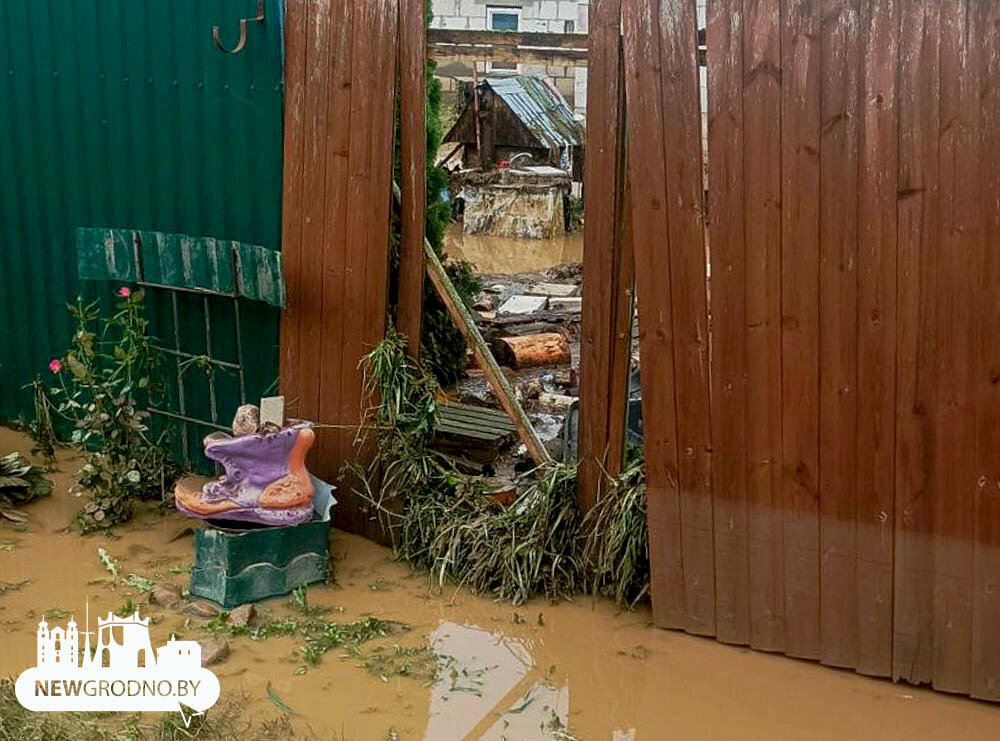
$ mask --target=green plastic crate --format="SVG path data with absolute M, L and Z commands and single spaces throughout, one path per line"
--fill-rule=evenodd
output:
M 329 535 L 332 509 L 336 504 L 330 485 L 313 477 L 315 518 L 308 522 L 293 526 L 249 529 L 225 528 L 212 525 L 194 530 L 195 562 L 190 574 L 189 590 L 191 595 L 209 600 L 227 610 L 240 605 L 286 594 L 298 586 L 326 580 L 329 572 Z

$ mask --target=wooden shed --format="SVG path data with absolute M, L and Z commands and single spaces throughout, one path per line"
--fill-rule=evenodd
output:
M 487 78 L 470 91 L 465 107 L 456 122 L 444 138 L 444 142 L 463 145 L 463 167 L 489 169 L 498 161 L 510 159 L 521 153 L 531 154 L 530 162 L 520 160 L 518 164 L 550 165 L 570 173 L 574 181 L 583 181 L 584 130 L 563 97 L 555 87 L 542 78 L 524 75 Z

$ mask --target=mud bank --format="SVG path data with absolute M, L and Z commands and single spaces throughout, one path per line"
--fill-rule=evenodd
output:
M 389 739 L 559 739 L 560 726 L 568 726 L 577 739 L 618 739 L 994 739 L 1000 732 L 1000 708 L 780 657 L 753 652 L 651 627 L 649 611 L 619 612 L 610 602 L 586 599 L 555 605 L 537 601 L 516 609 L 453 589 L 432 589 L 427 576 L 392 561 L 389 551 L 362 539 L 334 531 L 336 585 L 310 587 L 309 603 L 330 608 L 329 619 L 345 622 L 371 616 L 408 623 L 413 631 L 364 645 L 361 654 L 378 648 L 431 646 L 442 657 L 438 683 L 403 676 L 381 676 L 361 666 L 362 657 L 328 653 L 320 665 L 296 675 L 298 640 L 230 638 L 231 656 L 213 669 L 221 680 L 223 698 L 247 694 L 247 713 L 262 720 L 283 713 L 268 696 L 268 689 L 293 711 L 292 724 L 322 737 L 363 741 Z M 102 546 L 118 561 L 120 571 L 183 588 L 192 556 L 186 519 L 146 507 L 134 523 L 110 536 L 82 536 L 63 530 L 81 501 L 66 494 L 74 462 L 61 452 L 53 496 L 26 509 L 32 520 L 25 529 L 0 524 L 0 583 L 23 585 L 0 592 L 0 676 L 13 676 L 35 662 L 35 627 L 42 612 L 56 610 L 82 621 L 88 599 L 92 619 L 132 599 L 151 620 L 153 645 L 164 644 L 172 632 L 190 640 L 206 635 L 198 627 L 204 619 L 150 605 L 138 590 L 112 581 L 96 555 Z M 0 428 L 0 452 L 31 449 L 23 435 Z M 277 616 L 295 614 L 285 598 L 266 601 L 260 608 Z M 62 625 L 68 616 L 49 620 Z

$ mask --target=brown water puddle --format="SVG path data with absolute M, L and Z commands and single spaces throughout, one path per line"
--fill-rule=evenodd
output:
M 331 619 L 349 621 L 368 615 L 407 622 L 414 630 L 381 642 L 433 646 L 444 666 L 435 685 L 401 676 L 377 677 L 334 650 L 319 665 L 298 676 L 297 639 L 230 639 L 231 657 L 213 669 L 221 679 L 223 698 L 247 695 L 249 716 L 261 720 L 282 713 L 268 698 L 267 687 L 294 711 L 293 723 L 322 737 L 363 741 L 385 739 L 391 727 L 401 739 L 444 741 L 481 738 L 525 741 L 557 738 L 566 724 L 578 739 L 628 741 L 663 739 L 992 739 L 1000 735 L 1000 707 L 949 696 L 653 628 L 647 609 L 623 614 L 607 601 L 583 598 L 554 606 L 541 601 L 517 608 L 473 596 L 462 590 L 433 588 L 427 577 L 391 560 L 389 551 L 365 540 L 335 531 L 333 539 L 338 587 L 311 586 L 309 602 L 344 611 L 330 613 Z M 0 594 L 0 676 L 14 676 L 35 661 L 35 628 L 41 613 L 57 607 L 82 619 L 89 598 L 91 617 L 118 609 L 129 595 L 138 603 L 145 601 L 134 589 L 111 585 L 95 551 L 102 546 L 119 562 L 120 570 L 182 587 L 187 576 L 169 571 L 192 563 L 191 536 L 170 539 L 187 525 L 182 516 L 146 511 L 113 538 L 61 532 L 80 502 L 65 493 L 74 463 L 61 454 L 55 495 L 28 508 L 32 521 L 24 533 L 0 525 L 0 582 L 29 581 L 23 588 Z M 181 614 L 142 604 L 140 613 L 151 616 L 153 646 L 165 643 L 171 632 L 188 639 L 203 635 Z M 31 447 L 22 435 L 0 428 L 0 452 Z M 292 613 L 285 599 L 272 599 L 261 607 L 279 615 Z
M 452 224 L 447 231 L 445 241 L 445 251 L 450 257 L 472 262 L 479 273 L 494 275 L 505 275 L 540 271 L 555 265 L 572 262 L 583 262 L 583 232 L 579 231 L 559 238 L 542 240 L 520 239 L 482 235 L 464 234 L 461 224 Z

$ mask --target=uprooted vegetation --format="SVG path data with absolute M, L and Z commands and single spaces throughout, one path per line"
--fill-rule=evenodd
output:
M 487 496 L 485 480 L 460 473 L 448 458 L 430 448 L 437 417 L 436 384 L 432 377 L 406 356 L 404 342 L 393 330 L 365 359 L 366 383 L 379 402 L 370 412 L 365 434 L 376 434 L 375 455 L 367 468 L 354 470 L 362 484 L 359 494 L 373 509 L 391 535 L 396 557 L 429 570 L 440 584 L 449 581 L 518 605 L 538 594 L 554 601 L 584 591 L 606 594 L 622 605 L 633 605 L 648 591 L 649 567 L 642 461 L 633 461 L 622 475 L 610 480 L 600 504 L 583 519 L 577 505 L 574 467 L 559 463 L 544 464 L 526 476 L 513 503 L 504 506 Z

